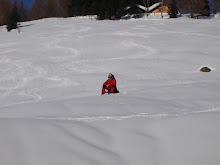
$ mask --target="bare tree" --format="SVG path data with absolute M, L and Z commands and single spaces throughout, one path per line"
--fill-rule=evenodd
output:
M 211 0 L 210 3 L 212 7 L 213 5 L 213 13 L 216 14 L 218 12 L 220 12 L 220 0 Z
M 34 0 L 33 4 L 32 4 L 31 8 L 28 13 L 28 18 L 29 20 L 33 20 L 42 19 L 43 17 L 42 13 L 43 11 L 43 4 L 42 0 Z
M 21 22 L 27 21 L 27 13 L 28 9 L 27 5 L 24 4 L 23 0 L 21 0 L 18 7 L 19 7 L 19 9 L 21 17 Z
M 11 0 L 0 0 L 0 25 L 4 25 L 8 23 L 8 19 L 10 14 L 11 8 L 12 10 L 12 5 L 10 1 Z
M 161 5 L 160 10 L 161 14 L 161 18 L 163 18 L 163 13 L 165 9 L 164 5 L 167 4 L 171 3 L 170 2 L 170 0 L 161 0 Z
M 196 13 L 197 16 L 199 14 L 205 16 L 209 16 L 210 12 L 210 8 L 208 0 L 180 0 L 178 7 L 178 8 L 182 10 L 186 13 L 190 13 L 191 18 L 194 18 Z
M 196 11 L 195 12 L 204 16 L 209 16 L 210 14 L 210 8 L 207 0 L 197 0 L 196 3 Z
M 71 0 L 56 0 L 56 15 L 59 17 L 68 17 L 68 9 L 69 1 Z
M 190 17 L 193 18 L 194 18 L 194 16 L 196 9 L 196 1 L 194 0 L 181 0 L 179 3 L 178 8 L 181 9 L 186 13 L 190 13 Z
M 149 2 L 150 4 L 150 0 L 143 0 L 143 1 L 145 8 L 145 12 L 148 17 L 149 14 L 149 4 L 150 6 Z
M 163 12 L 164 0 L 161 0 L 161 6 L 160 11 L 161 9 L 161 18 L 163 18 L 163 13 L 162 15 Z
M 55 12 L 56 4 L 54 0 L 44 0 L 43 7 L 43 13 L 42 13 L 44 18 L 55 17 L 56 15 L 56 10 Z

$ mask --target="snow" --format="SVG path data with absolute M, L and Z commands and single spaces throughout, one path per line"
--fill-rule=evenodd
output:
M 22 23 L 21 34 L 14 30 L 8 33 L 4 27 L 0 27 L 0 139 L 0 163 L 4 165 L 58 165 L 62 164 L 69 165 L 75 164 L 86 165 L 177 165 L 218 165 L 220 161 L 220 90 L 219 86 L 220 82 L 219 54 L 220 50 L 220 20 L 217 18 L 202 20 L 184 18 L 172 19 L 132 19 L 125 21 L 99 21 L 69 18 L 52 18 Z M 116 77 L 119 94 L 101 95 L 101 88 L 109 73 L 113 73 Z M 213 70 L 209 73 L 203 73 L 198 70 L 204 66 L 208 66 Z
M 98 16 L 96 15 L 88 15 L 84 16 L 77 16 L 73 18 L 78 19 L 82 19 L 93 20 L 97 20 L 98 18 Z
M 218 18 L 220 17 L 220 13 L 218 13 L 214 15 L 217 19 Z

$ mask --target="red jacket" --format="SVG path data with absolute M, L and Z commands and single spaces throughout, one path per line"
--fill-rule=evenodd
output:
M 109 88 L 110 86 L 110 88 L 114 85 L 116 89 L 116 79 L 114 78 L 115 79 L 110 80 L 112 79 L 108 79 L 103 85 L 107 85 L 106 86 L 108 85 Z

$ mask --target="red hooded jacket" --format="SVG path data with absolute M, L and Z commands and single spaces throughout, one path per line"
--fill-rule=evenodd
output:
M 109 79 L 102 85 L 105 85 L 111 88 L 112 88 L 112 86 L 116 88 L 116 79 L 114 77 L 113 79 Z

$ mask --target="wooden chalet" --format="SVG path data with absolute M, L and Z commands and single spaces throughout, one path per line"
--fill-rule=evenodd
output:
M 168 13 L 169 9 L 169 8 L 166 4 L 162 4 L 162 2 L 157 2 L 159 3 L 156 3 L 148 8 L 148 13 L 161 13 L 162 10 L 162 13 Z M 138 8 L 143 12 L 147 12 L 147 8 L 146 7 L 141 5 L 137 5 Z

